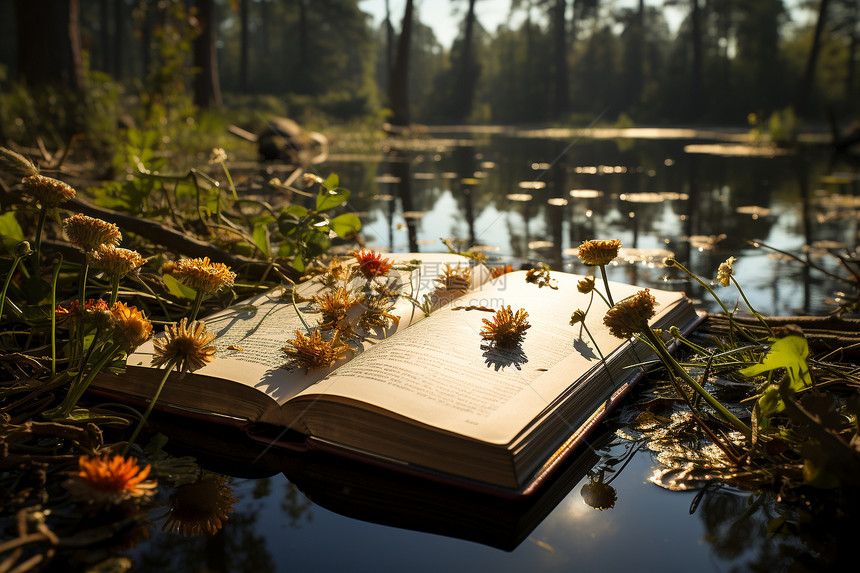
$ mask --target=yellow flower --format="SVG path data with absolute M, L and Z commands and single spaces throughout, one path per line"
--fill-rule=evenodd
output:
M 319 331 L 314 331 L 309 337 L 295 330 L 296 339 L 286 341 L 292 348 L 286 346 L 282 348 L 296 366 L 304 368 L 306 372 L 311 369 L 329 366 L 346 350 L 345 346 L 334 346 L 332 342 L 323 340 Z
M 604 318 L 604 324 L 609 328 L 612 335 L 619 338 L 627 339 L 638 333 L 642 332 L 648 328 L 648 320 L 655 315 L 656 300 L 650 293 L 649 289 L 644 289 L 636 294 L 620 301 L 608 310 Z
M 68 489 L 75 500 L 86 502 L 98 507 L 109 505 L 116 505 L 126 502 L 141 504 L 149 500 L 155 493 L 158 482 L 146 479 L 151 469 L 149 465 L 142 469 L 135 458 L 126 458 L 120 455 L 106 455 L 93 457 L 83 456 L 79 458 L 79 471 L 62 485 Z
M 187 325 L 187 318 L 183 317 L 179 323 L 165 326 L 165 337 L 153 339 L 155 354 L 152 360 L 152 365 L 158 367 L 168 364 L 174 364 L 177 370 L 181 372 L 192 372 L 202 367 L 213 360 L 216 348 L 210 345 L 216 335 L 206 330 L 205 322 L 199 321 L 194 321 Z
M 491 321 L 487 319 L 483 319 L 484 324 L 480 332 L 482 339 L 492 342 L 496 347 L 503 348 L 513 348 L 519 344 L 523 339 L 525 335 L 525 331 L 531 327 L 527 320 L 528 314 L 524 309 L 520 309 L 514 313 L 511 311 L 511 307 L 507 306 L 498 310 Z
M 230 271 L 230 268 L 222 263 L 212 263 L 207 256 L 203 258 L 189 259 L 185 258 L 177 261 L 170 272 L 179 282 L 197 291 L 208 293 L 214 293 L 233 286 L 236 274 Z
M 578 252 L 578 256 L 581 262 L 588 266 L 603 266 L 609 263 L 617 257 L 619 249 L 622 244 L 620 240 L 611 239 L 613 240 L 586 240 L 580 246 Z
M 101 245 L 95 250 L 90 252 L 88 256 L 89 264 L 94 267 L 102 269 L 108 274 L 114 277 L 120 278 L 143 265 L 146 261 L 144 257 L 137 252 L 132 250 L 122 248 L 118 248 L 111 245 Z
M 93 251 L 102 245 L 113 246 L 117 245 L 122 237 L 120 230 L 115 224 L 81 214 L 76 214 L 64 220 L 63 227 L 67 237 L 71 243 L 85 251 Z
M 335 292 L 327 291 L 322 295 L 317 295 L 313 297 L 313 302 L 320 311 L 322 315 L 322 321 L 319 327 L 324 330 L 329 330 L 333 328 L 339 328 L 339 323 L 345 319 L 350 309 L 360 302 L 360 298 L 354 296 L 352 292 L 348 291 L 344 287 L 339 287 Z
M 461 270 L 461 266 L 459 262 L 455 268 L 448 264 L 446 264 L 441 275 L 433 280 L 438 284 L 436 290 L 442 292 L 466 292 L 471 286 L 472 279 L 471 276 L 471 270 L 468 266 Z
M 593 291 L 595 287 L 595 276 L 589 276 L 577 282 L 577 291 L 583 294 L 587 294 Z
M 123 336 L 122 345 L 126 350 L 133 350 L 149 339 L 152 331 L 152 323 L 134 306 L 129 307 L 125 303 L 117 302 L 110 308 L 110 313 L 113 320 L 115 329 Z
M 168 504 L 168 510 L 167 518 L 162 527 L 164 531 L 188 536 L 200 534 L 213 535 L 221 529 L 228 516 L 233 510 L 233 504 L 237 502 L 224 476 L 207 476 L 202 478 L 197 482 L 180 486 L 171 494 Z
M 724 287 L 729 286 L 731 277 L 733 276 L 733 262 L 737 259 L 732 256 L 719 266 L 717 276 L 717 281 Z
M 22 178 L 22 183 L 24 188 L 24 192 L 33 198 L 44 207 L 54 207 L 68 200 L 73 199 L 76 195 L 75 189 L 63 182 L 55 179 L 36 174 Z

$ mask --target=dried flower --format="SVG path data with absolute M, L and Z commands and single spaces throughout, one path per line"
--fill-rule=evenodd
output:
M 558 288 L 555 280 L 551 278 L 550 270 L 549 266 L 544 263 L 539 263 L 533 268 L 528 270 L 525 279 L 527 283 L 535 284 L 540 288 L 547 286 L 556 291 Z
M 183 317 L 180 322 L 165 326 L 165 337 L 153 339 L 155 355 L 152 360 L 152 365 L 156 367 L 173 363 L 179 372 L 193 372 L 214 359 L 216 348 L 210 345 L 216 335 L 207 331 L 205 323 L 201 321 L 194 321 L 187 325 L 187 318 Z
M 733 276 L 733 262 L 737 259 L 731 255 L 724 263 L 720 264 L 717 275 L 717 281 L 724 287 L 729 286 L 731 277 Z
M 598 510 L 604 510 L 613 508 L 617 499 L 617 494 L 615 490 L 611 485 L 597 481 L 591 481 L 583 485 L 580 492 L 583 499 L 586 504 Z
M 296 339 L 286 341 L 292 348 L 286 346 L 282 348 L 296 366 L 304 368 L 306 372 L 311 369 L 329 366 L 346 350 L 345 346 L 334 346 L 332 342 L 323 340 L 320 331 L 313 331 L 309 337 L 295 330 Z
M 466 292 L 471 286 L 471 270 L 468 266 L 461 270 L 461 266 L 459 262 L 456 267 L 446 264 L 440 276 L 434 279 L 437 284 L 436 290 L 443 292 Z
M 88 261 L 91 266 L 102 269 L 108 274 L 116 278 L 120 278 L 143 265 L 147 260 L 136 251 L 115 247 L 111 245 L 101 245 L 96 250 L 92 251 L 88 254 Z
M 338 283 L 347 279 L 348 277 L 348 268 L 339 259 L 335 258 L 331 262 L 325 271 L 320 275 L 319 280 L 326 286 L 333 288 Z
M 343 287 L 339 287 L 334 291 L 328 291 L 321 295 L 317 295 L 313 297 L 313 303 L 320 311 L 322 315 L 322 321 L 319 327 L 324 330 L 329 330 L 333 328 L 339 328 L 339 323 L 346 318 L 349 310 L 359 303 L 361 299 Z
M 591 293 L 595 287 L 595 276 L 589 276 L 577 282 L 577 289 L 579 293 L 586 294 Z
M 358 262 L 358 271 L 367 279 L 371 279 L 377 277 L 386 275 L 390 270 L 392 266 L 392 262 L 388 259 L 383 259 L 380 254 L 372 250 L 361 249 L 363 250 L 352 253 Z
M 579 323 L 583 323 L 586 317 L 586 313 L 583 310 L 579 309 L 572 313 L 570 321 L 570 325 L 572 326 Z
M 152 331 L 152 323 L 134 306 L 129 307 L 124 303 L 116 301 L 110 309 L 110 313 L 116 330 L 122 335 L 123 339 L 121 342 L 123 347 L 127 350 L 133 350 L 149 339 Z
M 609 263 L 617 257 L 619 249 L 622 244 L 620 240 L 613 239 L 611 240 L 586 240 L 580 246 L 578 252 L 578 256 L 581 262 L 588 266 L 603 266 Z
M 382 295 L 369 297 L 364 300 L 365 309 L 359 319 L 359 325 L 366 330 L 374 328 L 387 328 L 393 324 L 399 324 L 400 317 L 393 315 L 388 312 L 392 305 L 392 297 Z
M 648 328 L 648 320 L 655 315 L 656 299 L 650 294 L 649 289 L 645 289 L 620 301 L 608 310 L 604 318 L 604 324 L 609 327 L 611 334 L 618 338 L 627 339 L 638 333 L 642 332 Z
M 155 493 L 158 482 L 146 479 L 151 469 L 149 465 L 142 469 L 135 458 L 126 458 L 120 455 L 106 455 L 93 457 L 83 456 L 79 457 L 79 468 L 77 473 L 63 484 L 72 494 L 73 499 L 86 502 L 98 507 L 109 505 L 116 505 L 126 502 L 141 504 L 149 500 Z
M 484 327 L 482 325 L 481 334 L 482 339 L 495 343 L 495 346 L 501 348 L 513 348 L 519 344 L 523 339 L 525 335 L 525 331 L 531 327 L 527 320 L 528 314 L 524 309 L 520 309 L 514 313 L 511 311 L 511 307 L 507 306 L 498 310 L 494 316 L 492 322 L 487 319 L 483 319 Z
M 491 267 L 491 277 L 494 279 L 508 273 L 513 272 L 513 267 L 510 265 L 505 265 L 501 266 Z
M 213 148 L 210 154 L 209 161 L 208 161 L 210 165 L 226 162 L 227 158 L 227 154 L 223 148 Z
M 63 227 L 67 237 L 71 243 L 85 251 L 93 251 L 102 245 L 115 246 L 119 243 L 122 237 L 120 230 L 115 224 L 81 214 L 76 214 L 64 220 Z
M 206 476 L 195 483 L 178 486 L 171 495 L 168 504 L 168 510 L 167 518 L 162 527 L 163 531 L 189 536 L 203 533 L 209 535 L 213 535 L 221 529 L 228 516 L 233 510 L 233 504 L 239 501 L 233 497 L 232 489 L 227 485 L 225 476 Z
M 179 282 L 197 291 L 205 293 L 214 293 L 226 288 L 232 287 L 237 274 L 230 272 L 230 268 L 222 263 L 212 263 L 208 257 L 191 259 L 184 258 L 177 261 L 170 272 Z
M 22 183 L 24 188 L 24 192 L 30 196 L 45 207 L 54 207 L 68 200 L 75 198 L 76 194 L 76 190 L 64 182 L 41 175 L 35 174 L 23 178 Z

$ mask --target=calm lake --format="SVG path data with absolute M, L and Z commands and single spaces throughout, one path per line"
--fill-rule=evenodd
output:
M 707 281 L 712 281 L 721 262 L 734 255 L 735 273 L 751 303 L 763 314 L 787 315 L 829 312 L 839 284 L 772 249 L 752 246 L 756 241 L 837 272 L 840 264 L 831 253 L 855 246 L 858 229 L 858 177 L 855 163 L 819 148 L 792 155 L 776 155 L 743 145 L 741 134 L 701 134 L 678 129 L 596 133 L 624 138 L 591 138 L 575 131 L 429 132 L 380 157 L 334 156 L 316 169 L 321 176 L 337 173 L 343 186 L 353 191 L 348 208 L 361 214 L 368 247 L 399 252 L 446 250 L 439 238 L 461 240 L 464 247 L 475 245 L 491 259 L 516 266 L 542 261 L 561 271 L 588 273 L 575 256 L 582 239 L 622 239 L 624 259 L 609 269 L 611 279 L 671 290 L 685 290 L 707 310 L 716 308 L 699 290 L 660 264 L 669 253 Z M 139 571 L 590 571 L 678 571 L 783 570 L 793 563 L 820 570 L 831 558 L 841 529 L 838 520 L 811 533 L 792 509 L 782 507 L 773 497 L 712 486 L 700 491 L 671 492 L 648 481 L 659 467 L 653 454 L 617 436 L 617 432 L 637 411 L 625 407 L 591 436 L 591 445 L 569 460 L 548 486 L 528 502 L 498 501 L 319 456 L 298 456 L 261 448 L 228 431 L 175 429 L 176 421 L 161 419 L 177 453 L 197 456 L 202 466 L 229 475 L 225 485 L 232 488 L 233 512 L 217 535 L 184 537 L 160 531 L 165 509 L 153 511 L 151 538 L 124 552 Z M 610 509 L 596 510 L 583 501 L 583 485 L 602 480 L 611 484 L 617 498 Z M 739 300 L 736 289 L 718 289 L 730 308 Z

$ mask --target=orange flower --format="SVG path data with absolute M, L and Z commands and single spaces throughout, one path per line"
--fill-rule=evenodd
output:
M 513 272 L 513 267 L 510 265 L 505 265 L 501 266 L 491 267 L 491 277 L 494 279 L 508 273 Z
M 609 328 L 612 335 L 618 338 L 626 339 L 649 328 L 648 320 L 655 315 L 656 299 L 650 293 L 649 289 L 645 289 L 620 301 L 608 310 L 604 318 L 604 324 Z
M 382 259 L 380 254 L 372 250 L 363 250 L 352 253 L 358 262 L 358 271 L 367 279 L 371 279 L 380 276 L 386 275 L 390 270 L 392 266 L 392 262 L 388 259 Z
M 82 308 L 78 299 L 71 301 L 68 308 L 58 305 L 55 314 L 58 323 L 62 324 L 67 321 L 73 325 L 80 321 L 93 324 L 98 327 L 105 328 L 109 326 L 111 321 L 110 309 L 106 301 L 102 299 L 88 299 Z
M 360 298 L 355 297 L 352 292 L 347 290 L 340 286 L 335 292 L 328 291 L 321 295 L 315 295 L 313 298 L 313 303 L 320 311 L 322 315 L 322 321 L 319 327 L 324 330 L 337 329 L 341 328 L 340 324 L 347 316 L 350 309 L 360 302 Z
M 153 480 L 145 481 L 151 470 L 149 465 L 142 469 L 135 458 L 126 458 L 120 455 L 106 455 L 94 457 L 80 456 L 79 461 L 79 468 L 77 473 L 64 483 L 74 499 L 99 506 L 108 505 L 115 505 L 128 501 L 143 503 L 154 495 L 158 483 Z
M 117 302 L 110 308 L 110 314 L 113 319 L 115 328 L 125 338 L 123 346 L 128 350 L 133 350 L 149 339 L 152 331 L 152 323 L 134 306 L 129 307 L 125 303 Z
M 496 312 L 492 322 L 487 319 L 483 319 L 484 325 L 481 330 L 481 337 L 485 340 L 493 342 L 498 348 L 513 348 L 519 344 L 523 339 L 525 335 L 525 331 L 531 327 L 527 320 L 528 314 L 524 309 L 520 309 L 514 313 L 511 310 L 511 306 L 503 307 Z

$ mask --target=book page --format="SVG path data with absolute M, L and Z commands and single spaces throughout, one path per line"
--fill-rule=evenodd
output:
M 322 393 L 368 403 L 417 422 L 496 444 L 507 444 L 585 373 L 601 361 L 595 344 L 579 326 L 569 326 L 571 312 L 587 308 L 590 296 L 577 292 L 579 276 L 553 273 L 558 280 L 558 291 L 525 283 L 525 272 L 509 273 L 491 282 L 481 292 L 463 297 L 380 345 L 359 356 L 305 391 L 303 395 Z M 493 320 L 493 313 L 456 308 L 475 306 L 497 309 L 509 305 L 513 311 L 524 307 L 531 325 L 520 346 L 512 350 L 497 350 L 482 342 L 480 334 L 483 319 Z M 617 348 L 628 343 L 612 336 L 601 322 L 608 307 L 596 297 L 585 321 L 603 355 L 608 356 Z M 666 310 L 684 297 L 682 293 L 651 290 L 658 302 L 658 313 Z M 611 289 L 616 300 L 635 294 L 641 288 L 612 282 Z
M 217 334 L 213 344 L 216 348 L 215 360 L 194 373 L 231 380 L 260 390 L 281 404 L 352 358 L 350 354 L 345 355 L 330 367 L 309 372 L 283 368 L 288 359 L 281 349 L 289 340 L 295 338 L 295 330 L 307 334 L 307 327 L 314 329 L 320 321 L 319 316 L 308 302 L 292 303 L 290 297 L 282 297 L 283 289 L 276 289 L 227 308 L 204 319 L 208 329 Z M 468 258 L 450 254 L 412 254 L 383 255 L 398 264 L 405 264 L 412 260 L 421 260 L 420 268 L 412 271 L 392 272 L 406 285 L 405 292 L 420 302 L 425 294 L 432 294 L 436 286 L 434 279 L 443 271 L 446 264 L 468 266 L 470 262 Z M 399 322 L 387 329 L 378 329 L 365 339 L 359 353 L 425 317 L 424 313 L 405 297 L 399 297 L 390 311 L 392 315 L 399 317 Z M 129 357 L 128 364 L 132 366 L 150 366 L 154 353 L 153 344 L 150 340 Z M 322 291 L 323 285 L 314 279 L 297 286 L 299 294 L 306 299 Z M 473 284 L 481 284 L 489 278 L 489 272 L 482 267 L 472 267 Z

